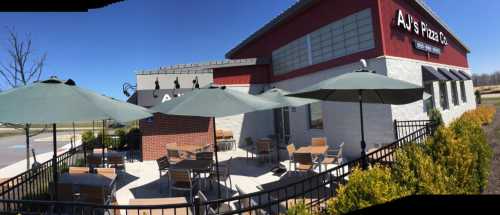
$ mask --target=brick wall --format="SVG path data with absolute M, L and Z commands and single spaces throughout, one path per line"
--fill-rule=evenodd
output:
M 166 154 L 166 148 L 167 144 L 177 143 L 177 144 L 181 150 L 183 146 L 191 144 L 198 145 L 206 145 L 213 142 L 213 137 L 212 118 L 199 117 L 179 116 L 160 114 L 155 114 L 151 123 L 144 120 L 140 120 L 140 128 L 143 135 L 142 138 L 142 158 L 145 160 L 154 160 Z

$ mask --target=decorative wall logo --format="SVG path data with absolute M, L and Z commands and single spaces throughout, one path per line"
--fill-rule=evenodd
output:
M 436 31 L 430 28 L 429 25 L 422 21 L 415 19 L 412 15 L 408 14 L 405 15 L 402 10 L 397 10 L 396 15 L 397 24 L 396 26 L 405 30 L 413 33 L 420 36 L 445 46 L 448 45 L 447 39 L 444 33 Z

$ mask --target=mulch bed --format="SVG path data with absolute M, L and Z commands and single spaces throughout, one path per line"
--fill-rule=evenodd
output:
M 485 194 L 500 194 L 500 142 L 497 138 L 497 135 L 500 136 L 500 108 L 496 105 L 497 111 L 493 123 L 485 127 L 485 131 L 487 138 L 488 143 L 492 146 L 493 150 L 492 168 L 491 173 L 489 177 L 488 184 L 487 188 L 482 192 Z

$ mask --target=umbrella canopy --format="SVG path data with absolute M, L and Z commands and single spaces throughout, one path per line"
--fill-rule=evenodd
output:
M 302 98 L 286 96 L 286 95 L 291 93 L 287 91 L 277 88 L 272 88 L 257 96 L 277 103 L 278 103 L 282 105 L 282 107 L 297 107 L 317 102 L 320 102 L 320 100 L 314 99 Z
M 220 87 L 211 87 L 199 89 L 195 89 L 171 100 L 157 105 L 151 108 L 150 110 L 155 113 L 160 113 L 172 115 L 196 116 L 205 117 L 222 117 L 240 114 L 257 111 L 277 108 L 282 106 L 282 105 L 256 96 L 230 89 L 228 89 L 224 86 Z M 213 131 L 214 151 L 216 163 L 216 169 L 218 185 L 217 188 L 219 199 L 220 197 L 220 183 L 217 150 L 216 137 L 215 133 L 216 129 L 215 120 L 212 120 L 213 126 Z
M 0 122 L 22 124 L 30 123 L 47 124 L 80 121 L 105 120 L 110 119 L 122 122 L 126 122 L 149 117 L 151 116 L 147 109 L 128 103 L 124 102 L 83 89 L 73 85 L 63 83 L 62 81 L 53 78 L 38 83 L 8 90 L 0 93 Z
M 363 162 L 363 168 L 367 169 L 367 162 L 365 158 L 366 152 L 365 150 L 366 146 L 364 135 L 363 112 L 363 103 L 393 104 L 398 105 L 411 103 L 423 99 L 424 90 L 423 87 L 407 82 L 390 78 L 386 76 L 373 73 L 365 70 L 349 73 L 325 80 L 299 91 L 288 95 L 289 96 L 305 98 L 313 98 L 328 101 L 353 102 L 359 102 L 360 110 L 361 134 L 361 155 Z
M 285 96 L 291 92 L 277 88 L 272 88 L 257 96 L 280 104 L 281 104 L 282 108 L 287 107 L 297 107 L 317 102 L 320 102 L 320 100 L 294 97 Z M 276 169 L 272 169 L 276 173 L 282 173 L 286 171 L 286 168 L 279 163 L 280 159 L 280 151 L 279 144 L 276 144 L 277 165 Z M 284 109 L 281 110 L 282 116 L 282 120 L 283 132 L 282 140 L 284 144 L 285 141 L 285 128 Z
M 119 101 L 75 86 L 74 81 L 70 80 L 63 82 L 55 78 L 48 79 L 48 80 L 17 88 L 12 89 L 0 93 L 0 122 L 20 124 L 29 124 L 36 123 L 53 125 L 53 154 L 52 163 L 54 184 L 57 184 L 57 152 L 56 123 L 80 121 L 105 120 L 110 119 L 123 122 L 146 118 L 151 116 L 147 109 L 131 104 Z M 54 186 L 54 198 L 57 199 L 57 186 Z
M 422 86 L 399 80 L 390 78 L 386 76 L 369 72 L 352 72 L 319 82 L 311 86 L 287 95 L 289 96 L 318 99 L 328 101 L 353 102 L 359 102 L 359 92 L 363 91 L 362 102 L 365 103 L 372 103 L 393 104 L 397 105 L 402 104 L 407 104 L 422 99 L 424 90 Z
M 228 89 L 224 87 L 208 87 L 210 88 L 196 89 L 185 93 L 181 96 L 155 106 L 150 109 L 153 112 L 158 112 L 166 114 L 175 115 L 210 117 L 222 117 L 257 111 L 271 109 L 281 107 L 280 104 L 245 93 L 236 90 Z

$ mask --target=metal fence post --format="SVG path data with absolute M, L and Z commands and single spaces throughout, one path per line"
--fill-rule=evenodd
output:
M 395 140 L 396 140 L 400 139 L 398 138 L 398 134 L 397 121 L 395 118 L 393 126 L 394 128 L 394 134 Z

